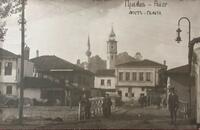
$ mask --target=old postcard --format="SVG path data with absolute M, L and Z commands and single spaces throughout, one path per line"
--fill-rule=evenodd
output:
M 0 24 L 0 128 L 5 128 L 16 129 L 20 128 L 33 129 L 44 129 L 48 128 L 55 129 L 149 129 L 193 129 L 200 128 L 200 49 L 198 43 L 200 43 L 200 0 L 0 0 L 0 15 L 1 19 Z

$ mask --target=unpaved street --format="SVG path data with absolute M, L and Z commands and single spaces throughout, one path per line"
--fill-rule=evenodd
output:
M 195 128 L 195 125 L 190 125 L 188 121 L 179 118 L 176 126 L 170 124 L 169 114 L 167 110 L 166 109 L 148 108 L 135 108 L 124 106 L 117 111 L 113 113 L 111 117 L 109 118 L 100 117 L 85 121 L 73 122 L 50 125 L 39 127 L 42 128 L 115 128 L 119 129 L 128 128 L 177 128 L 175 129 L 182 128 L 186 128 L 184 129 L 191 128 Z
M 195 125 L 191 125 L 188 120 L 183 120 L 185 119 L 178 118 L 177 125 L 175 126 L 170 124 L 170 120 L 168 110 L 166 109 L 159 109 L 155 107 L 141 108 L 137 108 L 129 106 L 124 106 L 119 108 L 118 108 L 113 112 L 111 117 L 107 118 L 100 116 L 102 117 L 96 117 L 89 120 L 82 121 L 72 120 L 60 122 L 46 121 L 48 122 L 33 120 L 25 120 L 24 123 L 26 123 L 22 126 L 11 124 L 6 125 L 6 124 L 0 126 L 0 128 L 16 128 L 14 129 L 21 128 L 30 128 L 28 129 L 37 128 L 41 129 L 46 128 L 50 128 L 55 129 L 60 128 L 58 129 L 65 128 L 78 128 L 76 129 L 83 128 L 112 128 L 120 129 L 139 128 L 161 128 L 174 129 L 172 128 L 180 129 L 184 129 L 193 128 L 197 127 Z

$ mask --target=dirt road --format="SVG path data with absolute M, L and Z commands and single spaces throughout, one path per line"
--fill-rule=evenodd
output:
M 191 125 L 187 120 L 184 120 L 179 118 L 177 121 L 177 125 L 171 125 L 168 111 L 166 109 L 148 108 L 138 108 L 126 107 L 122 107 L 122 108 L 112 114 L 112 116 L 108 118 L 100 117 L 85 121 L 73 122 L 57 124 L 40 127 L 41 128 L 89 128 L 115 128 L 119 129 L 138 128 L 163 128 L 172 129 L 174 128 L 179 129 L 195 128 L 195 125 Z
M 176 127 L 175 125 L 171 125 L 170 122 L 169 114 L 167 110 L 168 109 L 158 109 L 154 107 L 142 108 L 136 108 L 128 106 L 123 106 L 118 109 L 114 112 L 113 112 L 111 117 L 107 118 L 100 116 L 102 117 L 96 117 L 89 120 L 83 121 L 75 121 L 75 120 L 63 122 L 50 122 L 43 124 L 37 124 L 39 125 L 29 123 L 29 125 L 25 124 L 24 126 L 14 125 L 1 125 L 0 128 L 16 128 L 14 129 L 23 128 L 30 128 L 28 129 L 39 128 L 39 129 L 46 128 L 56 129 L 67 128 L 75 128 L 77 129 L 82 128 L 93 129 L 91 128 L 102 129 L 100 128 L 109 129 L 115 128 L 116 129 L 144 128 L 142 129 L 148 128 L 152 128 L 156 129 L 160 128 L 169 129 L 185 129 L 194 128 L 197 126 L 189 124 L 189 121 L 178 118 Z

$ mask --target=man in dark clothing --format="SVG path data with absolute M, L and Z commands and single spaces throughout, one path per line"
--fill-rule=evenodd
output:
M 103 109 L 103 113 L 105 117 L 109 117 L 111 114 L 111 109 L 112 103 L 111 99 L 107 93 L 106 96 L 107 97 L 105 97 L 102 105 Z
M 171 122 L 172 124 L 176 124 L 176 117 L 177 115 L 176 114 L 178 109 L 179 101 L 178 96 L 175 92 L 174 87 L 172 88 L 170 88 L 169 92 L 170 90 L 170 92 L 168 100 L 168 106 L 170 113 L 171 118 Z
M 138 102 L 139 102 L 141 107 L 144 107 L 144 96 L 145 95 L 141 94 Z
M 91 108 L 91 104 L 89 100 L 86 95 L 87 94 L 84 94 L 81 100 L 81 105 L 83 109 L 84 113 L 84 118 L 89 119 L 91 115 L 90 108 Z

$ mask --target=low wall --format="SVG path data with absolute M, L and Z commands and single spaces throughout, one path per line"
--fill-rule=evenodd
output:
M 74 107 L 72 108 L 65 106 L 33 106 L 31 107 L 25 107 L 23 113 L 25 118 L 38 119 L 49 119 L 62 118 L 63 121 L 73 120 L 77 120 L 78 118 L 78 107 Z M 2 122 L 15 119 L 19 118 L 18 117 L 18 109 L 16 108 L 1 108 L 2 111 L 1 114 L 0 118 Z

